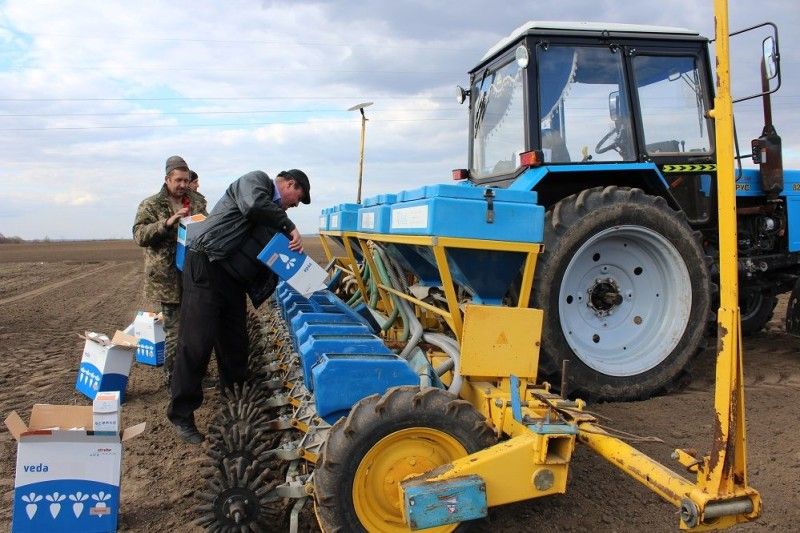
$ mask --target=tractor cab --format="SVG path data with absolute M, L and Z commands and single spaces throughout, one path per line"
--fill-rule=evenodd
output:
M 501 182 L 517 176 L 524 168 L 520 163 L 520 154 L 536 150 L 543 165 L 586 165 L 585 170 L 600 170 L 610 163 L 655 163 L 666 176 L 674 199 L 693 221 L 704 221 L 712 210 L 709 176 L 680 173 L 685 168 L 712 170 L 714 161 L 713 124 L 707 117 L 713 94 L 706 39 L 695 32 L 680 28 L 598 23 L 527 22 L 491 48 L 470 73 L 470 89 L 459 92 L 470 101 L 470 179 L 479 184 Z

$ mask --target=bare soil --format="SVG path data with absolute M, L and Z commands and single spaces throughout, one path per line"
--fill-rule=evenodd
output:
M 111 333 L 130 324 L 137 310 L 150 308 L 141 291 L 142 262 L 140 250 L 130 241 L 0 244 L 0 415 L 16 410 L 26 420 L 34 403 L 88 404 L 88 400 L 73 389 L 83 341 L 76 334 L 89 330 Z M 765 512 L 756 523 L 738 527 L 747 531 L 795 531 L 800 520 L 800 446 L 794 432 L 800 401 L 800 341 L 785 334 L 781 323 L 787 298 L 782 296 L 775 317 L 764 332 L 745 339 L 745 371 L 749 483 L 761 492 Z M 202 458 L 201 449 L 178 441 L 164 416 L 167 398 L 160 369 L 134 364 L 122 416 L 125 426 L 147 421 L 147 433 L 127 444 L 124 457 L 120 529 L 130 531 L 194 531 L 196 493 L 202 486 L 198 466 Z M 493 511 L 490 520 L 478 525 L 480 531 L 667 531 L 676 531 L 679 522 L 675 509 L 581 445 L 573 457 L 568 494 L 506 506 Z M 668 457 L 675 447 L 708 450 L 712 439 L 714 373 L 714 343 L 695 366 L 693 382 L 680 392 L 642 402 L 593 405 L 590 409 L 608 418 L 604 424 L 639 436 L 658 436 L 664 443 L 638 443 L 633 445 L 678 472 L 682 468 Z M 9 529 L 16 450 L 12 435 L 2 429 L 0 439 L 0 529 Z M 198 412 L 198 424 L 203 430 L 219 404 L 215 389 L 208 389 L 207 401 Z M 320 248 L 306 237 L 307 251 L 319 258 Z

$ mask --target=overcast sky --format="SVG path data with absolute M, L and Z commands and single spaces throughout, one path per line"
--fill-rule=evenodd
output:
M 165 157 L 180 153 L 200 175 L 202 191 L 212 207 L 232 179 L 257 168 L 273 176 L 282 169 L 303 168 L 311 177 L 313 203 L 288 212 L 303 233 L 315 233 L 320 208 L 355 199 L 360 122 L 358 114 L 345 109 L 365 101 L 374 101 L 368 115 L 364 196 L 450 180 L 450 170 L 467 165 L 467 107 L 455 104 L 454 86 L 468 84 L 466 73 L 494 43 L 527 20 L 581 20 L 683 26 L 713 37 L 713 1 L 679 0 L 520 2 L 355 1 L 349 2 L 165 1 L 161 2 L 0 0 L 0 233 L 30 239 L 129 238 L 137 204 L 162 186 Z M 800 4 L 795 0 L 757 2 L 731 1 L 731 30 L 770 20 L 779 24 L 784 85 L 774 102 L 776 127 L 783 138 L 786 168 L 800 168 L 800 58 Z M 743 146 L 761 131 L 759 108 L 752 104 L 735 109 Z M 737 91 L 757 74 L 758 63 L 733 62 Z M 758 43 L 734 50 L 737 59 L 758 51 Z

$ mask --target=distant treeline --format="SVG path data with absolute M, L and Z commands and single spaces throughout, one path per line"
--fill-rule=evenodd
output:
M 9 243 L 21 243 L 25 241 L 22 238 L 14 236 L 11 236 L 7 237 L 0 233 L 0 244 Z

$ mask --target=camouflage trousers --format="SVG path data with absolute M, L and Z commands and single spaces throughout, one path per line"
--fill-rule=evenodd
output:
M 164 369 L 168 384 L 172 373 L 179 331 L 180 304 L 174 304 L 161 302 L 161 308 L 164 321 L 165 342 L 164 361 Z

